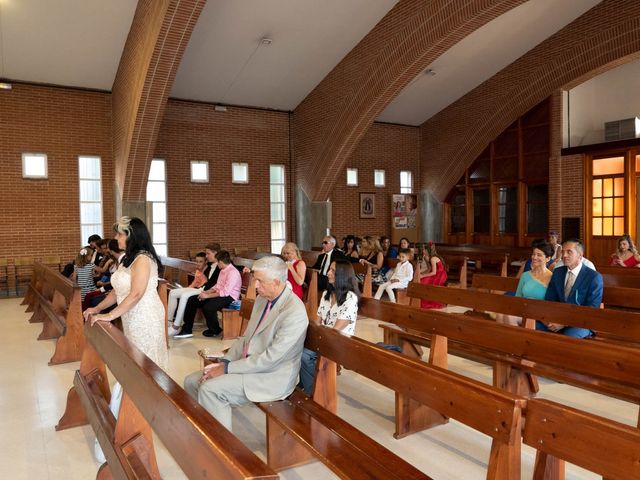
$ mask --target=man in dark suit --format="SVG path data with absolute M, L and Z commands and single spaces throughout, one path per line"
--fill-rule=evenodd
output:
M 322 291 L 326 290 L 328 283 L 327 275 L 331 262 L 339 258 L 344 258 L 344 254 L 336 248 L 336 238 L 331 235 L 327 235 L 323 239 L 322 245 L 323 253 L 319 255 L 315 263 L 311 268 L 318 270 L 318 290 Z
M 562 254 L 563 266 L 555 268 L 545 295 L 545 300 L 599 308 L 602 302 L 603 288 L 603 279 L 601 274 L 594 270 L 585 266 L 582 261 L 584 249 L 580 241 L 576 239 L 569 239 L 562 243 Z M 547 324 L 537 321 L 536 326 L 537 330 L 554 332 L 577 338 L 586 338 L 592 336 L 593 332 L 588 329 L 552 323 Z

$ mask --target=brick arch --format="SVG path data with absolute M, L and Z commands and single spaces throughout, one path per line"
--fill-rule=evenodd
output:
M 146 181 L 158 134 L 168 97 L 183 54 L 206 0 L 139 0 L 132 24 L 123 52 L 114 83 L 112 94 L 113 142 L 116 185 L 120 201 L 145 201 Z
M 326 77 L 295 110 L 293 120 L 293 138 L 297 183 L 311 201 L 323 201 L 327 199 L 345 162 L 380 112 L 426 67 L 457 42 L 490 21 L 524 2 L 524 0 L 472 0 L 464 2 L 453 2 L 446 0 L 401 0 Z
M 421 172 L 421 186 L 432 193 L 437 200 L 442 201 L 467 168 L 493 138 L 505 129 L 517 118 L 558 89 L 584 81 L 608 69 L 640 56 L 640 2 L 633 0 L 605 0 L 475 89 L 442 111 L 422 125 Z

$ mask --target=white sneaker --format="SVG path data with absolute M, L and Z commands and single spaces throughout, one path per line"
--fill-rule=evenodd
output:
M 168 329 L 168 335 L 169 337 L 173 337 L 177 335 L 180 331 L 182 329 L 178 328 L 175 328 L 172 324 Z

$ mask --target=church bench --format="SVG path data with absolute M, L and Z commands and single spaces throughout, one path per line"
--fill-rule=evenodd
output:
M 28 305 L 33 313 L 29 321 L 33 323 L 42 322 L 43 328 L 37 340 L 56 339 L 55 352 L 49 361 L 49 365 L 61 364 L 80 360 L 85 343 L 82 331 L 83 322 L 80 288 L 69 279 L 65 277 L 56 270 L 47 267 L 39 262 L 35 262 L 31 281 L 28 287 Z
M 98 472 L 97 478 L 160 478 L 153 442 L 152 431 L 161 440 L 188 478 L 263 479 L 278 479 L 277 474 L 263 462 L 194 400 L 159 367 L 141 352 L 113 325 L 99 323 L 92 327 L 87 324 L 84 329 L 87 343 L 79 370 L 75 374 L 74 387 L 69 391 L 65 413 L 55 428 L 60 430 L 90 423 L 107 459 Z M 107 366 L 121 385 L 124 392 L 118 418 L 114 417 L 108 408 L 110 393 L 106 375 Z
M 494 366 L 494 385 L 522 395 L 533 395 L 538 390 L 535 376 L 539 375 L 640 405 L 640 381 L 637 374 L 640 369 L 639 349 L 623 345 L 594 342 L 565 337 L 509 325 L 504 325 L 468 316 L 423 309 L 361 299 L 360 313 L 368 317 L 392 323 L 401 329 L 382 324 L 385 334 L 385 342 L 400 345 L 406 355 L 419 358 L 423 355 L 420 346 L 430 347 L 430 362 L 446 369 L 448 351 L 467 358 Z
M 297 389 L 287 400 L 258 404 L 267 416 L 267 449 L 269 466 L 278 471 L 315 459 L 320 460 L 340 478 L 349 479 L 420 479 L 431 480 L 431 478 L 410 465 L 400 458 L 333 413 L 312 400 Z
M 608 309 L 602 309 L 548 301 L 501 295 L 477 291 L 456 289 L 411 283 L 408 289 L 409 296 L 416 298 L 433 300 L 447 304 L 470 308 L 477 311 L 501 313 L 516 316 L 523 318 L 523 325 L 534 329 L 534 319 L 554 323 L 567 324 L 592 330 L 596 332 L 596 336 L 611 341 L 636 345 L 640 344 L 640 313 Z
M 371 265 L 363 265 L 359 263 L 353 263 L 352 265 L 355 273 L 361 280 L 361 291 L 362 297 L 369 298 L 373 297 L 372 269 Z
M 447 272 L 447 285 L 451 287 L 457 287 L 462 289 L 466 289 L 468 285 L 468 270 L 469 256 L 462 254 L 446 254 L 448 255 L 441 255 L 444 260 L 446 272 Z
M 195 262 L 171 257 L 160 257 L 163 267 L 163 272 L 162 277 L 170 284 L 172 288 L 178 285 L 181 287 L 186 287 L 191 283 L 189 279 L 193 277 L 196 267 Z
M 478 272 L 483 271 L 483 265 L 491 265 L 496 267 L 499 275 L 506 276 L 507 274 L 510 258 L 509 252 L 502 250 L 496 250 L 479 247 L 459 246 L 448 246 L 444 247 L 437 247 L 438 254 L 442 255 L 446 259 L 451 256 L 458 256 L 463 255 L 468 257 L 470 263 L 473 265 L 474 271 Z
M 533 480 L 544 479 L 564 479 L 564 460 L 603 476 L 606 480 L 625 480 L 640 477 L 640 431 L 636 428 L 547 400 L 529 400 L 527 405 L 526 420 L 522 442 L 538 450 L 534 467 Z
M 400 438 L 407 434 L 445 423 L 450 417 L 492 438 L 492 444 L 488 462 L 487 479 L 520 479 L 520 442 L 521 412 L 527 401 L 515 395 L 447 371 L 443 369 L 381 348 L 357 337 L 350 337 L 332 329 L 310 323 L 305 346 L 318 354 L 313 401 L 334 413 L 337 408 L 337 392 L 336 365 L 339 364 L 392 390 L 406 398 L 411 398 L 416 405 L 411 416 L 402 411 L 409 405 L 396 404 L 396 417 L 410 423 L 396 430 L 395 438 Z M 283 468 L 307 460 L 302 452 L 298 455 L 281 455 L 275 450 L 269 460 L 269 465 L 278 465 Z M 283 436 L 282 425 L 276 425 L 267 444 L 272 444 Z M 295 425 L 288 425 L 285 429 L 291 443 L 299 439 L 299 435 L 294 429 Z M 268 432 L 275 420 L 268 418 Z M 321 432 L 317 441 L 324 442 Z
M 630 288 L 610 286 L 605 284 L 603 291 L 603 303 L 605 308 L 616 308 L 634 310 L 640 310 L 640 291 Z M 512 277 L 503 277 L 492 275 L 475 274 L 472 279 L 472 287 L 475 289 L 482 289 L 492 291 L 493 293 L 502 292 L 516 292 L 519 279 Z

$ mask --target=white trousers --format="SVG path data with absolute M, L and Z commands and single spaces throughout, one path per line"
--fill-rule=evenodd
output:
M 197 295 L 203 290 L 200 288 L 190 288 L 186 287 L 182 288 L 173 289 L 169 291 L 167 317 L 170 322 L 173 318 L 173 323 L 175 327 L 180 327 L 183 323 L 183 318 L 188 299 L 193 296 Z
M 374 297 L 375 299 L 380 300 L 384 292 L 386 291 L 390 301 L 394 303 L 396 302 L 395 295 L 393 291 L 395 289 L 402 289 L 407 287 L 400 282 L 393 282 L 388 281 L 380 285 Z

